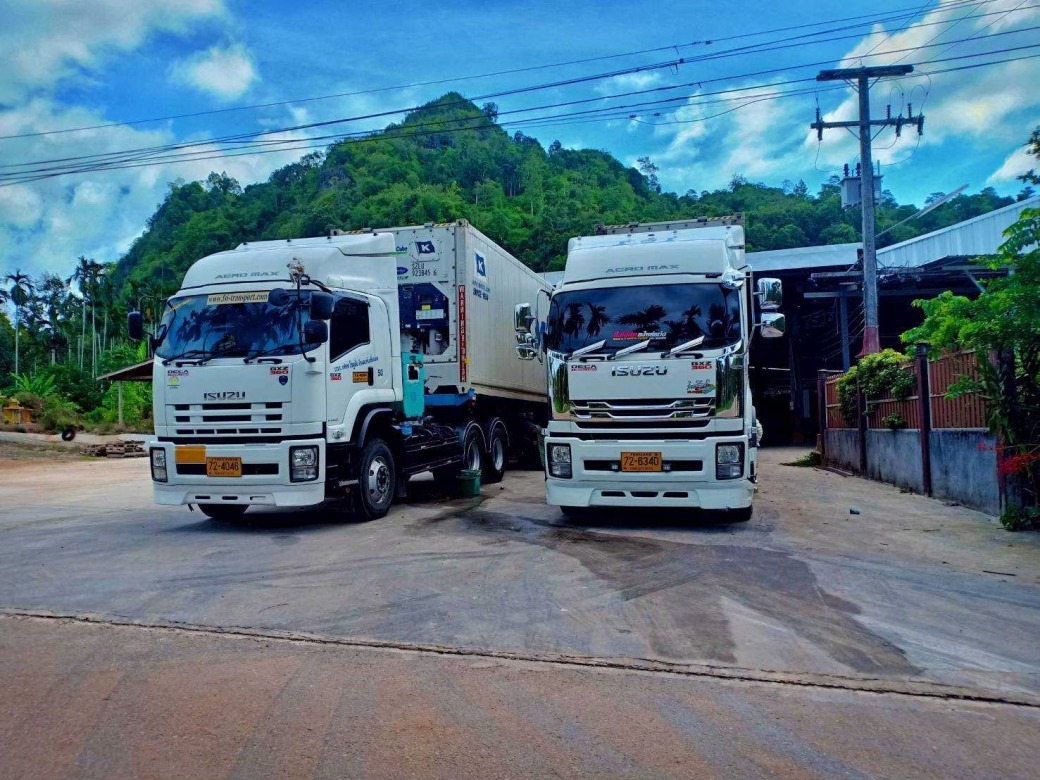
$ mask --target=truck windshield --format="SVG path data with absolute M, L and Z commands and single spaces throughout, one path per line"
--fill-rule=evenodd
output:
M 306 323 L 309 293 L 302 293 L 302 300 L 292 300 L 281 307 L 272 305 L 267 301 L 268 291 L 192 295 L 170 299 L 158 333 L 165 329 L 164 339 L 155 354 L 161 358 L 188 356 L 195 358 L 222 356 L 245 356 L 276 353 L 291 354 L 300 352 L 298 328 L 300 311 Z
M 607 341 L 602 351 L 611 352 L 649 339 L 649 350 L 670 348 L 702 336 L 704 340 L 699 349 L 715 349 L 735 343 L 741 336 L 741 291 L 707 283 L 618 287 L 561 292 L 552 297 L 547 322 L 546 347 L 551 350 L 568 353 L 602 340 Z

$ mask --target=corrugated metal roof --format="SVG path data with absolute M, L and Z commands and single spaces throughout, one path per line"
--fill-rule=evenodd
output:
M 1030 198 L 933 232 L 876 251 L 880 268 L 912 268 L 949 257 L 970 257 L 995 254 L 999 246 L 1004 240 L 1003 231 L 1017 220 L 1024 209 L 1040 207 L 1040 195 Z
M 838 244 L 746 253 L 746 259 L 756 275 L 764 273 L 781 271 L 833 267 L 847 267 L 857 264 L 857 251 L 862 245 L 858 243 Z

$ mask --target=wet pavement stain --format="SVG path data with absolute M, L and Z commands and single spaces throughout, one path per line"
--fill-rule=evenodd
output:
M 477 509 L 452 517 L 462 530 L 481 532 L 492 545 L 511 540 L 544 547 L 576 560 L 632 606 L 625 613 L 631 628 L 644 636 L 655 653 L 669 659 L 710 659 L 729 664 L 736 663 L 735 648 L 723 599 L 735 601 L 781 625 L 856 672 L 913 675 L 920 673 L 899 647 L 864 627 L 854 618 L 861 610 L 853 603 L 822 590 L 809 566 L 788 553 L 755 547 L 720 543 L 696 544 L 602 532 L 571 526 L 558 526 L 541 519 Z M 705 529 L 710 533 L 731 534 L 724 525 Z

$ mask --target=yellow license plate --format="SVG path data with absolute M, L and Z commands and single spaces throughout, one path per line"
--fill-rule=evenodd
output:
M 621 452 L 621 470 L 625 472 L 658 472 L 662 471 L 662 457 L 660 452 Z
M 206 457 L 206 475 L 209 477 L 242 477 L 242 459 L 239 457 Z

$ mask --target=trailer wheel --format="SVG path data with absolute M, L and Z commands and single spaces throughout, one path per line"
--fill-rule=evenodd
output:
M 497 423 L 491 428 L 487 450 L 483 458 L 482 479 L 485 484 L 495 484 L 501 482 L 506 470 L 506 457 L 508 441 L 504 425 Z
M 479 427 L 474 424 L 469 427 L 466 431 L 463 442 L 463 454 L 462 469 L 467 470 L 481 470 L 484 450 L 483 443 L 483 437 Z
M 203 514 L 214 520 L 231 521 L 241 518 L 245 513 L 248 507 L 241 504 L 200 504 L 199 507 Z
M 353 510 L 362 520 L 374 520 L 384 517 L 391 507 L 396 491 L 396 467 L 392 453 L 386 442 L 378 438 L 372 438 L 364 447 L 360 461 L 358 489 L 355 493 Z

